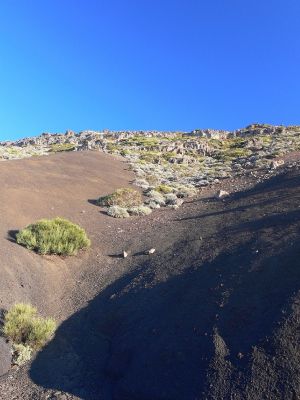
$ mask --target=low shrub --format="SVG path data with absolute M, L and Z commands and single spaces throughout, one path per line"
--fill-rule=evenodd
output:
M 148 189 L 149 187 L 149 182 L 148 184 L 147 180 L 143 179 L 139 178 L 141 179 L 135 179 L 134 184 L 137 186 L 141 187 L 143 189 Z
M 149 201 L 155 202 L 161 206 L 165 205 L 165 200 L 164 196 L 160 193 L 154 190 L 151 190 L 151 191 L 147 193 L 147 195 L 150 199 Z
M 154 201 L 150 200 L 148 204 L 147 202 L 148 207 L 150 207 L 152 209 L 156 209 L 160 208 L 160 205 Z
M 37 251 L 40 254 L 74 255 L 81 249 L 90 247 L 90 241 L 85 232 L 81 227 L 67 220 L 58 217 L 51 220 L 44 219 L 40 220 L 35 223 L 28 226 L 19 232 L 16 236 L 17 243 L 22 245 L 31 250 Z
M 195 188 L 186 186 L 181 186 L 177 188 L 176 193 L 176 194 L 178 198 L 185 198 L 189 197 L 194 196 L 197 194 L 197 190 Z
M 56 322 L 51 318 L 42 318 L 37 315 L 37 309 L 29 304 L 19 303 L 13 306 L 5 315 L 4 319 L 3 332 L 6 337 L 12 340 L 15 345 L 20 345 L 29 346 L 33 349 L 36 350 L 42 347 L 50 338 L 53 334 L 56 328 Z M 18 351 L 23 353 L 20 357 L 25 357 L 26 350 L 19 347 Z
M 155 188 L 156 191 L 160 193 L 166 194 L 171 193 L 173 192 L 173 188 L 170 186 L 163 184 L 161 184 Z
M 167 206 L 168 205 L 177 205 L 179 201 L 179 200 L 175 194 L 171 193 L 170 193 L 165 196 Z
M 12 360 L 14 364 L 20 366 L 24 364 L 29 361 L 30 361 L 33 351 L 34 350 L 30 347 L 32 346 L 21 344 L 14 344 L 13 347 L 13 353 Z
M 109 195 L 102 197 L 101 197 L 97 200 L 97 204 L 101 206 L 118 206 L 126 208 L 127 207 L 132 207 L 141 205 L 143 203 L 141 194 L 139 191 L 129 188 L 122 188 L 117 190 L 113 193 Z
M 107 210 L 107 214 L 115 218 L 126 218 L 130 217 L 130 216 L 126 208 L 115 205 L 114 206 L 110 206 Z
M 52 144 L 49 151 L 52 152 L 56 153 L 57 152 L 71 151 L 75 150 L 75 145 L 71 143 L 63 143 L 59 144 Z
M 129 208 L 128 211 L 129 214 L 134 216 L 138 216 L 147 215 L 151 214 L 152 211 L 150 207 L 143 205 L 141 205 L 141 206 Z

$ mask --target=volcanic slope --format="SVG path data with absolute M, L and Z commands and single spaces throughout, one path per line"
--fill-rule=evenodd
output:
M 227 182 L 227 188 L 244 184 L 244 189 L 225 200 L 217 200 L 212 195 L 215 191 L 205 190 L 198 199 L 189 200 L 178 210 L 159 210 L 146 217 L 116 220 L 100 213 L 98 208 L 88 201 L 105 192 L 101 179 L 108 183 L 107 192 L 115 186 L 126 185 L 131 178 L 120 162 L 107 157 L 104 162 L 112 160 L 117 175 L 111 186 L 108 178 L 101 174 L 102 155 L 79 155 L 90 164 L 80 176 L 81 164 L 77 154 L 63 155 L 36 160 L 25 160 L 37 164 L 36 169 L 43 168 L 49 187 L 61 179 L 60 172 L 67 182 L 75 171 L 74 187 L 60 183 L 64 197 L 55 199 L 54 189 L 52 201 L 46 202 L 50 217 L 60 213 L 85 227 L 92 238 L 93 246 L 90 251 L 73 259 L 63 260 L 57 257 L 42 258 L 8 241 L 6 246 L 11 246 L 19 263 L 28 262 L 27 269 L 20 272 L 20 279 L 25 279 L 27 270 L 33 271 L 31 279 L 35 295 L 33 302 L 44 311 L 62 321 L 53 340 L 38 354 L 31 364 L 8 374 L 0 380 L 1 399 L 52 399 L 119 400 L 274 399 L 295 399 L 300 397 L 300 311 L 299 228 L 300 172 L 296 168 L 255 186 L 255 181 Z M 26 214 L 31 202 L 10 202 L 11 211 L 22 215 L 14 224 L 14 229 L 40 216 L 39 199 L 47 201 L 47 195 L 36 192 L 36 207 Z M 44 295 L 42 282 L 51 284 L 52 275 L 66 288 L 56 299 Z M 31 190 L 32 174 L 28 174 L 27 182 L 23 181 L 23 193 Z M 125 260 L 119 256 L 124 249 L 130 254 Z M 150 256 L 144 252 L 152 247 L 157 251 Z M 58 203 L 64 208 L 52 210 Z M 42 273 L 44 279 L 34 280 Z M 23 299 L 18 288 L 18 300 Z M 85 175 L 91 180 L 84 184 Z M 25 291 L 29 298 L 30 286 Z
M 16 231 L 41 218 L 64 217 L 82 225 L 87 231 L 93 242 L 98 235 L 105 234 L 106 227 L 98 208 L 93 205 L 91 200 L 117 188 L 128 185 L 132 175 L 127 169 L 126 164 L 115 157 L 96 152 L 88 152 L 72 153 L 66 152 L 49 156 L 2 162 L 0 164 L 0 236 L 1 240 L 0 251 L 1 266 L 0 273 L 0 307 L 6 308 L 18 301 L 31 301 L 39 307 L 45 313 L 53 314 L 58 318 L 66 316 L 66 312 L 62 310 L 61 302 L 64 298 L 64 309 L 68 308 L 69 299 L 67 290 L 76 284 L 76 272 L 82 269 L 89 259 L 95 257 L 95 253 L 102 252 L 101 245 L 93 246 L 93 250 L 78 257 L 67 258 L 40 256 L 16 244 L 14 238 Z

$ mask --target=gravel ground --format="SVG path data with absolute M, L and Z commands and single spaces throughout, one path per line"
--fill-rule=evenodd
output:
M 216 200 L 214 188 L 204 189 L 197 198 L 187 200 L 179 210 L 157 210 L 149 216 L 120 220 L 107 217 L 91 200 L 118 187 L 128 185 L 133 177 L 121 161 L 107 155 L 89 152 L 60 154 L 45 158 L 6 162 L 0 165 L 1 195 L 1 259 L 5 261 L 0 273 L 1 301 L 4 309 L 15 301 L 31 301 L 46 315 L 54 315 L 61 323 L 54 338 L 29 365 L 11 371 L 0 379 L 0 391 L 2 400 L 57 399 L 114 400 L 295 399 L 300 397 L 299 283 L 300 173 L 295 167 L 265 181 L 258 174 L 227 181 L 218 186 L 232 193 L 228 199 Z M 42 216 L 48 217 L 58 215 L 63 216 L 81 224 L 92 238 L 92 249 L 74 258 L 40 257 L 16 245 L 7 235 L 7 231 L 16 229 Z M 130 253 L 126 259 L 119 256 L 124 250 Z M 144 253 L 151 248 L 157 249 L 151 256 Z

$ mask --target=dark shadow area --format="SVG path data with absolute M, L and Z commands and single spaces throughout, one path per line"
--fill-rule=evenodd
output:
M 251 355 L 254 347 L 263 345 L 288 315 L 291 308 L 291 300 L 300 289 L 300 270 L 297 266 L 300 255 L 300 227 L 297 197 L 291 195 L 290 210 L 283 214 L 272 214 L 274 202 L 264 204 L 264 211 L 268 209 L 271 215 L 258 214 L 256 209 L 249 207 L 250 221 L 233 219 L 229 227 L 222 226 L 221 214 L 216 214 L 216 224 L 220 237 L 218 255 L 210 262 L 201 262 L 202 248 L 197 247 L 192 235 L 199 236 L 198 221 L 190 230 L 191 241 L 179 237 L 173 246 L 181 257 L 171 257 L 161 254 L 136 267 L 133 272 L 122 277 L 107 287 L 84 308 L 73 315 L 60 326 L 54 338 L 37 356 L 31 367 L 30 376 L 35 383 L 44 387 L 69 392 L 85 400 L 197 400 L 209 398 L 208 372 L 212 359 L 216 356 L 213 335 L 216 329 L 230 351 L 225 358 L 235 370 L 240 379 L 251 371 Z M 234 385 L 230 385 L 229 391 L 221 400 L 235 398 Z M 231 232 L 231 241 L 222 241 L 223 229 Z M 233 208 L 245 207 L 237 202 L 253 195 L 245 193 L 244 197 L 239 197 Z M 293 364 L 284 366 L 287 374 L 293 375 Z M 299 178 L 288 187 L 299 190 Z M 281 201 L 278 194 L 275 206 Z M 284 181 L 276 189 L 284 187 Z M 258 248 L 266 251 L 255 252 Z M 283 238 L 278 245 L 278 237 Z M 258 190 L 259 197 L 264 193 Z M 265 229 L 269 233 L 264 236 Z M 257 400 L 262 397 L 252 397 Z
M 98 207 L 99 207 L 98 202 L 97 204 L 98 200 L 99 199 L 88 199 L 88 203 L 89 203 Z
M 249 211 L 250 209 L 261 208 L 271 206 L 275 206 L 286 201 L 288 202 L 292 197 L 296 196 L 300 202 L 300 194 L 298 189 L 300 185 L 300 178 L 298 174 L 291 176 L 286 173 L 284 173 L 259 184 L 248 190 L 234 193 L 223 201 L 214 197 L 196 200 L 196 202 L 210 203 L 216 207 L 221 204 L 223 209 L 210 212 L 178 219 L 177 221 L 200 219 L 204 218 L 232 213 Z M 292 198 L 292 202 L 297 199 Z M 235 206 L 236 202 L 239 205 Z
M 4 323 L 5 315 L 7 311 L 8 310 L 3 309 L 5 308 L 0 308 L 0 336 L 3 336 L 3 332 L 2 330 Z
M 115 258 L 120 259 L 124 258 L 123 254 L 121 253 L 119 254 L 108 254 L 107 256 L 111 258 Z
M 19 230 L 9 230 L 7 233 L 7 239 L 12 242 L 16 243 L 16 235 L 18 234 Z
M 135 257 L 140 256 L 149 256 L 149 253 L 148 255 L 147 250 L 142 251 L 138 252 L 137 252 L 131 255 Z

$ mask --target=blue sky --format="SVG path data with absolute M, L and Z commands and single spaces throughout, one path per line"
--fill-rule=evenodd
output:
M 117 0 L 1 0 L 0 8 L 0 139 L 5 140 L 48 132 L 62 132 L 68 129 L 134 129 L 189 130 L 196 128 L 236 129 L 253 122 L 263 122 L 277 124 L 300 124 L 300 4 L 299 0 Z

